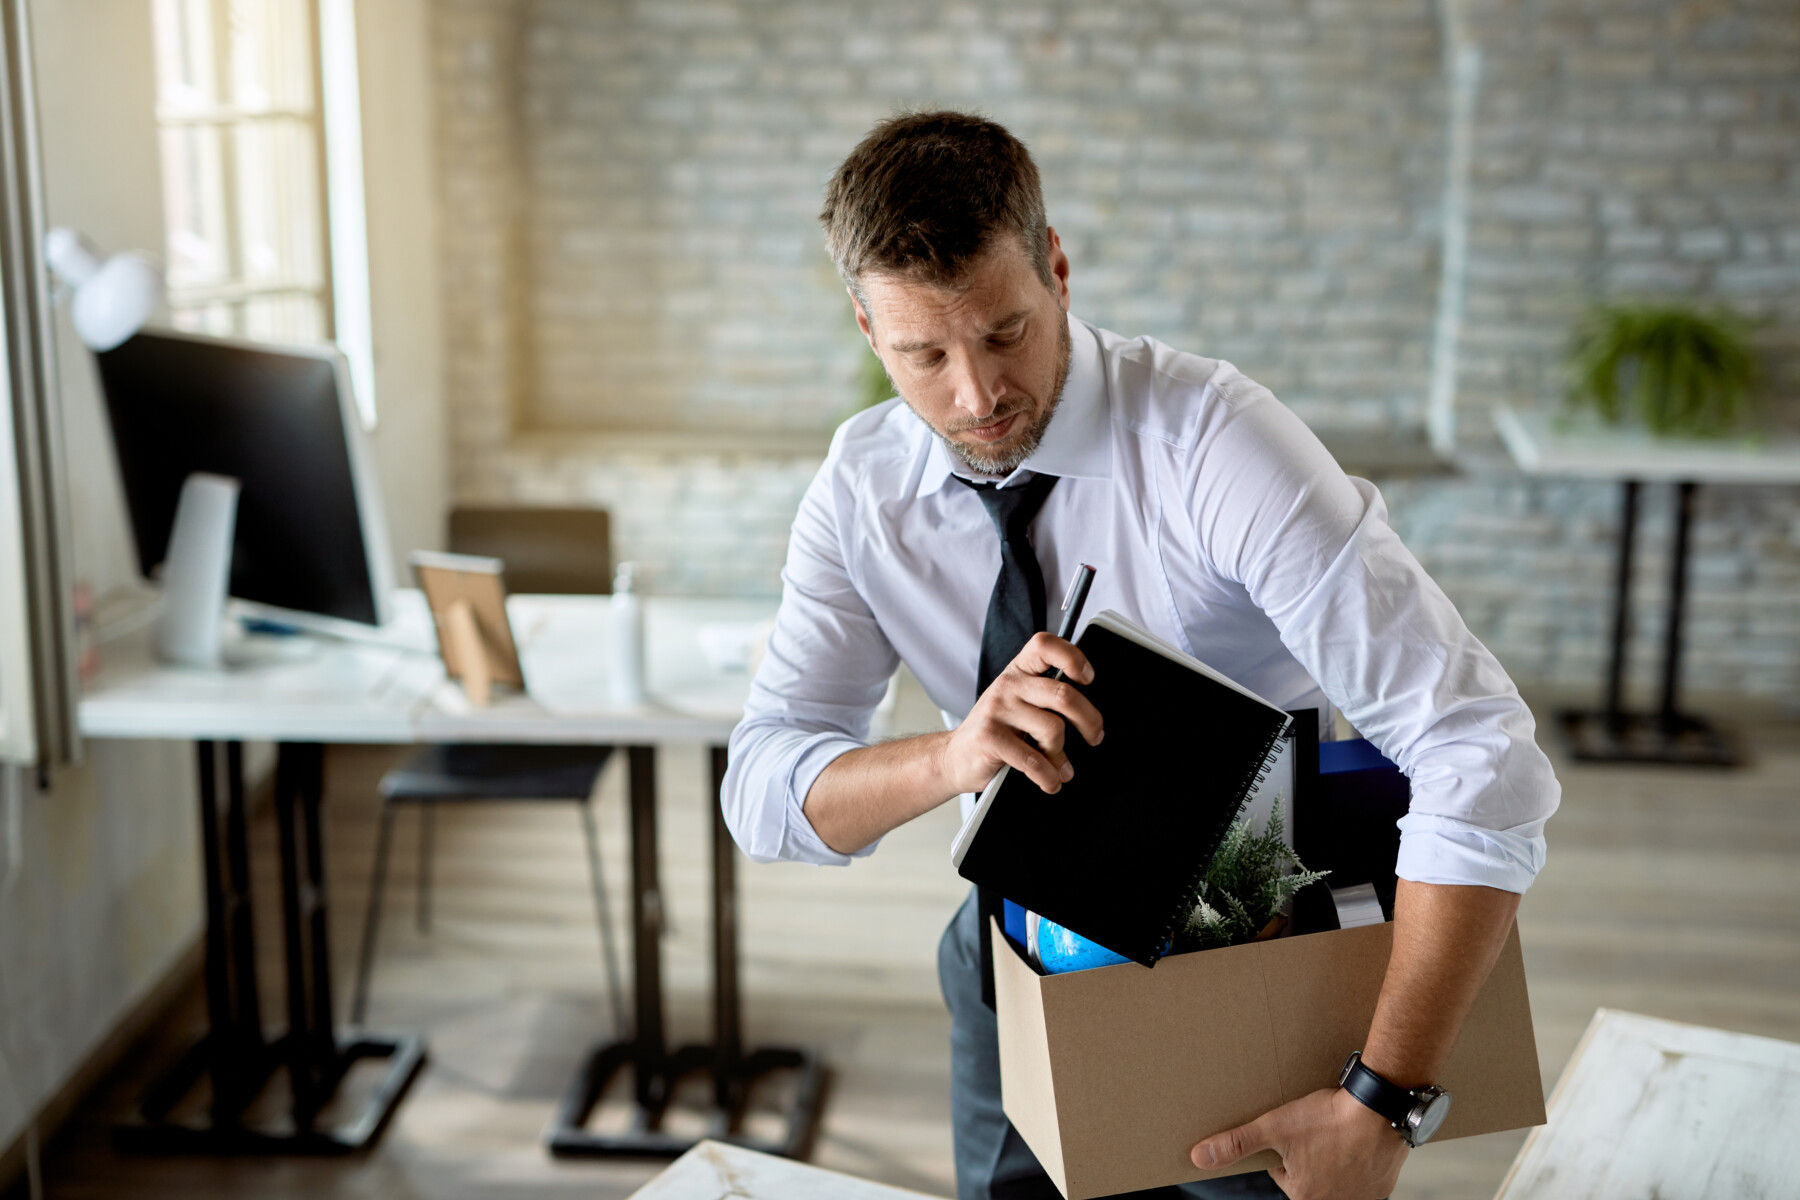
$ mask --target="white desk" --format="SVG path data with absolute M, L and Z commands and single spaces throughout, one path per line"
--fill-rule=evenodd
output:
M 320 640 L 315 654 L 292 661 L 274 660 L 224 672 L 178 667 L 156 661 L 145 631 L 103 646 L 101 671 L 84 691 L 79 718 L 85 737 L 156 738 L 398 744 L 426 741 L 485 741 L 616 744 L 725 741 L 739 718 L 750 687 L 748 673 L 712 669 L 700 647 L 699 629 L 710 623 L 754 623 L 773 616 L 774 603 L 759 600 L 646 598 L 645 609 L 649 705 L 623 710 L 610 703 L 609 603 L 602 597 L 514 596 L 507 602 L 530 694 L 500 694 L 487 709 L 470 706 L 459 685 L 445 678 L 420 593 L 403 589 L 395 598 L 397 613 L 386 643 Z
M 599 597 L 513 597 L 508 607 L 529 689 L 478 709 L 443 675 L 421 596 L 403 591 L 386 643 L 322 641 L 312 656 L 215 673 L 157 663 L 144 633 L 103 646 L 103 668 L 87 689 L 79 711 L 86 737 L 193 739 L 199 744 L 203 846 L 207 870 L 209 1035 L 145 1102 L 146 1120 L 123 1135 L 141 1148 L 236 1152 L 337 1151 L 367 1145 L 379 1132 L 423 1058 L 419 1041 L 357 1033 L 340 1042 L 333 1024 L 318 806 L 323 792 L 323 743 L 490 742 L 623 745 L 628 757 L 632 833 L 635 1027 L 632 1040 L 595 1049 L 560 1107 L 550 1146 L 558 1154 L 680 1153 L 696 1140 L 661 1134 L 660 1117 L 676 1077 L 694 1070 L 711 1070 L 716 1081 L 713 1137 L 732 1137 L 753 1077 L 772 1068 L 800 1070 L 788 1137 L 774 1147 L 787 1152 L 804 1142 L 817 1115 L 821 1076 L 816 1058 L 788 1048 L 742 1051 L 736 949 L 735 851 L 716 805 L 713 826 L 715 1040 L 669 1053 L 664 1043 L 655 808 L 655 748 L 675 741 L 710 744 L 715 790 L 725 771 L 725 744 L 748 695 L 749 675 L 709 666 L 698 633 L 708 623 L 754 624 L 773 615 L 773 601 L 650 598 L 645 602 L 648 704 L 623 710 L 609 699 L 608 601 Z M 257 1003 L 241 763 L 243 740 L 271 740 L 282 746 L 276 792 L 281 836 L 289 1033 L 273 1045 L 264 1038 Z M 389 1079 L 360 1118 L 331 1130 L 311 1127 L 351 1060 L 374 1055 L 394 1059 Z M 582 1128 L 610 1073 L 628 1067 L 634 1070 L 641 1118 L 633 1132 L 612 1138 L 589 1134 Z M 277 1066 L 296 1079 L 294 1132 L 252 1131 L 239 1125 L 236 1116 Z M 177 1126 L 163 1118 L 203 1071 L 211 1073 L 219 1097 L 209 1124 Z M 226 803 L 219 805 L 219 743 L 225 743 Z
M 1502 404 L 1493 409 L 1494 424 L 1515 463 L 1527 474 L 1617 481 L 1630 478 L 1646 482 L 1770 485 L 1800 485 L 1800 441 L 1777 439 L 1760 443 L 1743 440 L 1654 437 L 1645 431 L 1604 428 L 1583 422 L 1562 430 L 1547 413 L 1517 410 Z
M 1615 574 L 1610 654 L 1604 682 L 1604 699 L 1601 711 L 1567 711 L 1558 715 L 1576 757 L 1590 760 L 1728 766 L 1738 763 L 1734 750 L 1705 719 L 1680 712 L 1679 696 L 1688 549 L 1694 497 L 1700 484 L 1800 485 L 1800 441 L 1776 440 L 1760 444 L 1741 441 L 1659 438 L 1640 431 L 1610 430 L 1588 424 L 1559 430 L 1546 413 L 1521 412 L 1500 404 L 1492 413 L 1495 426 L 1516 464 L 1525 474 L 1604 480 L 1622 485 L 1621 524 Z M 1677 484 L 1659 710 L 1649 715 L 1625 712 L 1623 695 L 1637 507 L 1642 482 Z
M 1546 1123 L 1532 1131 L 1496 1195 L 1496 1200 L 1640 1200 L 1645 1197 L 1697 1200 L 1792 1196 L 1800 1192 L 1800 1045 L 1600 1008 L 1552 1094 Z

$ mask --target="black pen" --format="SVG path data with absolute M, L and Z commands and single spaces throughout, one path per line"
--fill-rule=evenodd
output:
M 1063 603 L 1061 620 L 1056 636 L 1065 641 L 1072 640 L 1096 572 L 1095 568 L 1087 564 L 1081 564 L 1071 581 Z M 1064 672 L 1059 668 L 1046 674 L 1059 681 L 1065 678 Z
M 1063 603 L 1061 619 L 1056 636 L 1065 641 L 1072 640 L 1095 573 L 1095 568 L 1087 564 L 1081 564 L 1071 581 Z M 1059 769 L 1068 762 L 1066 752 L 1059 751 L 1048 755 L 1053 765 Z M 1066 677 L 1062 669 L 1058 668 L 1043 674 L 1057 681 L 1063 681 Z

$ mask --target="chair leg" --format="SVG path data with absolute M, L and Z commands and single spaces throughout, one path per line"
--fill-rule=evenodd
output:
M 599 850 L 597 828 L 590 797 L 580 803 L 590 867 L 590 879 L 594 897 L 615 1033 L 622 1038 L 627 1028 L 620 970 L 613 925 L 604 886 Z
M 375 858 L 359 956 L 357 976 L 351 1014 L 351 1024 L 361 1026 L 364 1022 L 391 842 L 392 828 L 395 814 L 393 805 L 384 802 L 381 812 Z
M 431 887 L 434 859 L 435 805 L 428 802 L 421 805 L 420 842 L 417 887 L 416 924 L 420 934 L 430 933 L 431 924 Z

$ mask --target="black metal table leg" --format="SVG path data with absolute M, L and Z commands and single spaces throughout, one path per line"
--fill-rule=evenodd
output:
M 1615 575 L 1613 617 L 1604 709 L 1607 724 L 1615 737 L 1624 732 L 1624 681 L 1627 649 L 1631 631 L 1631 595 L 1633 580 L 1633 562 L 1640 483 L 1635 480 L 1626 480 L 1622 486 L 1622 497 L 1619 542 Z
M 158 1153 L 277 1154 L 345 1153 L 367 1148 L 379 1135 L 424 1061 L 424 1042 L 416 1035 L 380 1037 L 361 1033 L 340 1046 L 332 1028 L 320 805 L 323 789 L 322 746 L 283 744 L 278 762 L 276 796 L 282 863 L 282 893 L 287 965 L 288 1033 L 271 1047 L 261 1030 L 249 885 L 249 858 L 240 743 L 230 743 L 223 849 L 220 845 L 216 754 L 213 742 L 199 745 L 203 851 L 208 906 L 207 955 L 208 1034 L 145 1093 L 140 1120 L 117 1128 L 114 1139 L 122 1150 Z M 362 1110 L 348 1120 L 322 1128 L 314 1121 L 354 1060 L 371 1057 L 390 1058 L 389 1071 Z M 289 1071 L 293 1104 L 290 1124 L 252 1124 L 243 1119 L 275 1068 Z M 170 1115 L 210 1066 L 214 1095 L 206 1120 L 181 1120 Z
M 204 974 L 209 1029 L 168 1070 L 154 1080 L 141 1099 L 137 1118 L 117 1128 L 115 1136 L 121 1150 L 180 1150 L 199 1133 L 233 1128 L 240 1112 L 265 1085 L 274 1063 L 262 1029 L 256 984 L 254 935 L 250 900 L 241 747 L 234 742 L 225 747 L 226 805 L 222 812 L 219 801 L 220 746 L 211 740 L 196 743 L 200 830 L 206 910 Z M 206 1118 L 188 1122 L 171 1121 L 171 1114 L 204 1078 L 210 1083 L 210 1101 Z
M 815 1053 L 793 1048 L 765 1048 L 742 1054 L 737 938 L 735 852 L 718 801 L 726 764 L 725 747 L 711 748 L 713 794 L 711 838 L 713 876 L 714 1042 L 667 1052 L 662 1007 L 660 943 L 663 913 L 656 858 L 654 748 L 633 746 L 629 751 L 633 874 L 634 950 L 634 1037 L 593 1048 L 560 1104 L 547 1139 L 550 1151 L 559 1156 L 676 1157 L 705 1136 L 795 1158 L 805 1154 L 817 1126 L 823 1095 L 823 1069 Z M 748 1093 L 757 1077 L 778 1070 L 798 1072 L 795 1095 L 789 1107 L 786 1135 L 776 1140 L 757 1139 L 739 1132 Z M 662 1130 L 663 1118 L 677 1080 L 702 1071 L 712 1074 L 714 1106 L 704 1135 L 674 1135 Z M 629 1128 L 616 1134 L 588 1130 L 587 1125 L 611 1077 L 628 1066 L 635 1071 L 636 1110 Z
M 1729 767 L 1741 763 L 1736 751 L 1709 721 L 1679 712 L 1679 689 L 1690 534 L 1696 483 L 1684 482 L 1677 486 L 1664 638 L 1660 704 L 1655 715 L 1628 712 L 1623 697 L 1626 652 L 1630 636 L 1630 592 L 1639 482 L 1630 479 L 1623 484 L 1620 537 L 1614 595 L 1612 636 L 1603 711 L 1567 710 L 1558 716 L 1575 758 L 1588 761 L 1653 763 Z

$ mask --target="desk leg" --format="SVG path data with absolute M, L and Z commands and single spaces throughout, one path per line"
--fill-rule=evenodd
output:
M 283 747 L 277 774 L 277 816 L 281 827 L 282 897 L 288 949 L 290 1032 L 271 1047 L 261 1025 L 250 886 L 250 862 L 241 743 L 226 745 L 226 805 L 219 811 L 219 747 L 206 741 L 198 743 L 201 837 L 207 902 L 206 981 L 209 1032 L 145 1093 L 137 1120 L 115 1129 L 115 1143 L 124 1151 L 193 1154 L 292 1154 L 337 1153 L 365 1148 L 377 1136 L 424 1059 L 419 1038 L 359 1038 L 339 1050 L 330 1026 L 328 963 L 324 957 L 323 859 L 317 807 L 322 788 L 322 749 L 316 746 Z M 331 1129 L 314 1129 L 311 1116 L 326 1102 L 352 1060 L 375 1056 L 390 1057 L 394 1062 L 364 1114 Z M 295 1101 L 291 1127 L 245 1124 L 243 1114 L 266 1086 L 275 1068 L 288 1067 Z M 172 1117 L 177 1106 L 210 1073 L 213 1097 L 205 1119 Z M 304 808 L 308 871 L 304 886 L 300 879 L 296 803 Z M 311 940 L 297 936 L 304 916 L 310 923 Z M 323 1022 L 306 1002 L 325 1005 Z
M 263 1033 L 255 973 L 255 951 L 240 743 L 227 744 L 223 765 L 227 773 L 224 809 L 219 804 L 220 747 L 213 741 L 196 742 L 200 836 L 206 908 L 205 973 L 208 1031 L 144 1092 L 136 1119 L 115 1129 L 115 1141 L 123 1151 L 187 1152 L 199 1141 L 226 1141 L 237 1136 L 239 1115 L 263 1088 L 275 1063 Z M 172 1121 L 171 1113 L 205 1078 L 210 1082 L 211 1099 L 204 1119 Z
M 710 832 L 713 873 L 714 1042 L 667 1053 L 662 1010 L 660 945 L 662 907 L 656 860 L 654 750 L 643 746 L 630 749 L 630 803 L 632 832 L 636 1030 L 633 1040 L 594 1047 L 560 1103 L 547 1140 L 551 1153 L 560 1156 L 676 1157 L 704 1136 L 790 1157 L 802 1157 L 809 1150 L 822 1108 L 824 1072 L 817 1055 L 797 1048 L 767 1047 L 742 1053 L 734 861 L 736 852 L 718 802 L 727 762 L 725 747 L 710 748 L 713 797 Z M 776 1071 L 796 1072 L 795 1091 L 787 1109 L 787 1135 L 772 1141 L 738 1133 L 748 1093 L 758 1077 Z M 707 1133 L 672 1136 L 661 1125 L 677 1080 L 701 1071 L 712 1075 L 714 1104 Z M 612 1076 L 629 1065 L 636 1070 L 636 1109 L 629 1129 L 616 1134 L 586 1128 Z
M 321 814 L 324 786 L 324 746 L 312 743 L 282 743 L 278 752 L 276 802 L 283 888 L 283 916 L 289 1027 L 281 1043 L 292 1089 L 292 1128 L 287 1147 L 295 1152 L 336 1153 L 365 1149 L 379 1137 L 424 1062 L 424 1040 L 416 1034 L 383 1036 L 363 1033 L 340 1043 L 334 1023 L 323 832 Z M 315 1123 L 353 1063 L 365 1057 L 389 1059 L 388 1071 L 360 1111 L 330 1127 Z
M 654 747 L 634 746 L 627 749 L 632 856 L 634 959 L 634 1006 L 633 1013 L 637 1104 L 646 1111 L 659 1111 L 666 1100 L 663 1073 L 666 1050 L 661 970 L 661 942 L 664 924 L 658 865 L 656 767 Z
M 1630 612 L 1636 520 L 1640 485 L 1637 480 L 1626 480 L 1622 486 L 1621 522 L 1615 575 L 1611 644 L 1605 695 L 1605 718 L 1615 737 L 1624 732 L 1624 683 L 1627 649 L 1630 636 Z
M 716 1105 L 723 1112 L 737 1112 L 742 1099 L 738 1085 L 742 1054 L 738 948 L 738 915 L 735 876 L 736 847 L 724 820 L 722 802 L 712 804 L 711 837 L 713 879 L 714 1037 L 718 1057 L 715 1072 Z M 725 746 L 710 747 L 712 795 L 721 798 L 728 757 Z
M 1661 687 L 1660 717 L 1665 735 L 1673 737 L 1680 732 L 1682 720 L 1678 708 L 1678 698 L 1685 612 L 1685 598 L 1690 531 L 1696 485 L 1689 482 L 1678 485 L 1677 502 L 1668 588 L 1668 602 Z
M 1624 482 L 1620 540 L 1615 588 L 1611 651 L 1605 685 L 1605 706 L 1601 712 L 1569 710 L 1558 715 L 1575 758 L 1588 761 L 1661 763 L 1695 766 L 1737 766 L 1741 759 L 1713 725 L 1702 718 L 1680 714 L 1678 705 L 1688 555 L 1695 483 L 1678 484 L 1672 544 L 1659 712 L 1652 716 L 1626 711 L 1623 695 L 1626 652 L 1629 636 L 1631 574 L 1639 484 L 1635 481 Z

